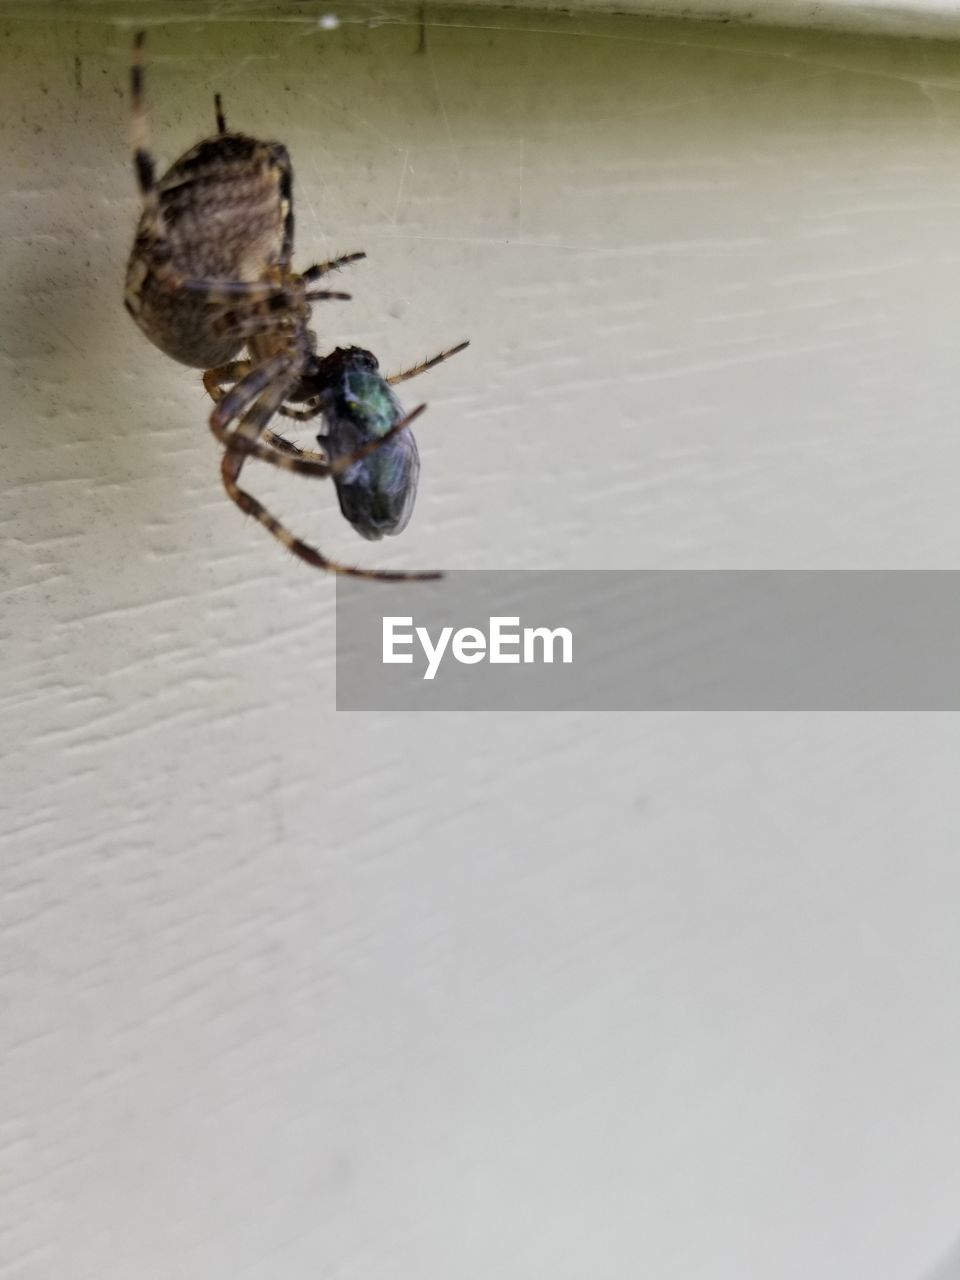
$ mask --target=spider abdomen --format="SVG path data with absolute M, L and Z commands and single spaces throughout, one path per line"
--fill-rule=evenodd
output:
M 158 184 L 159 206 L 168 242 L 173 250 L 177 268 L 195 278 L 255 281 L 281 262 L 284 246 L 284 224 L 290 204 L 290 161 L 286 148 L 280 143 L 266 143 L 241 135 L 227 135 L 202 142 L 173 166 Z
M 226 134 L 202 141 L 173 164 L 156 185 L 156 197 L 142 214 L 128 265 L 125 296 L 126 307 L 147 337 L 162 351 L 183 364 L 204 369 L 227 362 L 238 354 L 243 342 L 221 325 L 225 304 L 199 292 L 175 287 L 171 282 L 178 278 L 194 281 L 255 283 L 286 262 L 292 229 L 290 161 L 285 146 L 236 134 Z

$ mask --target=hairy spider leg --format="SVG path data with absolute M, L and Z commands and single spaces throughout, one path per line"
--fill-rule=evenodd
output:
M 205 388 L 213 401 L 218 403 L 226 394 L 226 384 L 232 384 L 242 380 L 250 373 L 253 364 L 248 360 L 242 360 L 205 371 L 203 378 Z M 285 453 L 322 462 L 328 461 L 325 453 L 307 451 L 270 430 L 265 430 L 260 437 L 261 442 Z M 290 409 L 283 405 L 279 406 L 278 411 L 281 415 L 303 421 L 316 417 L 320 410 L 319 401 L 315 407 L 301 410 Z
M 412 425 L 427 410 L 426 402 L 417 406 L 396 423 L 382 436 L 365 444 L 353 452 L 331 460 L 325 454 L 303 451 L 271 432 L 270 448 L 261 449 L 262 433 L 252 441 L 245 430 L 229 434 L 229 448 L 246 453 L 279 468 L 301 474 L 335 477 L 343 474 L 355 465 L 379 450 Z M 256 410 L 245 418 L 242 426 L 247 427 L 261 416 Z M 277 441 L 282 441 L 279 447 L 283 456 L 276 455 Z M 271 408 L 269 417 L 277 411 Z M 294 417 L 293 411 L 284 416 Z
M 299 446 L 273 431 L 268 429 L 261 435 L 261 440 L 272 445 L 275 449 L 293 456 L 314 458 L 319 461 L 326 461 L 326 455 L 321 453 L 309 453 L 303 450 Z
M 220 92 L 215 92 L 214 97 L 215 113 L 218 132 L 221 135 L 225 135 L 228 131 L 222 104 L 222 98 Z
M 312 282 L 333 271 L 353 262 L 365 259 L 368 255 L 363 251 L 358 251 L 319 263 L 313 264 L 301 273 L 301 279 L 305 282 Z
M 323 290 L 310 290 L 299 294 L 299 288 L 344 265 L 366 257 L 365 252 L 357 252 L 314 265 L 301 274 L 292 274 L 285 279 L 248 282 L 207 280 L 177 277 L 174 287 L 183 291 L 203 293 L 210 303 L 225 305 L 238 300 L 253 306 L 266 304 L 268 312 L 259 316 L 241 317 L 230 310 L 218 320 L 224 330 L 235 326 L 238 336 L 246 337 L 282 325 L 287 316 L 283 313 L 295 310 L 299 301 L 351 300 L 352 295 L 341 291 Z M 173 273 L 167 271 L 167 278 L 172 280 Z
M 254 518 L 293 554 L 313 567 L 343 575 L 378 581 L 424 581 L 435 580 L 444 576 L 438 571 L 398 571 L 372 570 L 343 564 L 327 557 L 315 548 L 295 536 L 256 499 L 238 486 L 237 481 L 247 456 L 228 449 L 222 458 L 221 473 L 225 490 L 233 502 L 246 514 Z
M 144 79 L 143 50 L 145 39 L 145 32 L 141 30 L 134 37 L 130 87 L 131 93 L 131 139 L 136 177 L 145 208 L 157 211 L 158 199 L 155 181 L 155 163 L 150 147 L 149 128 L 144 103 Z
M 291 316 L 285 318 L 282 314 L 271 312 L 266 313 L 255 311 L 251 314 L 247 315 L 231 310 L 222 313 L 212 321 L 212 328 L 217 333 L 244 340 L 270 333 L 277 334 L 285 330 L 293 333 L 296 329 L 296 319 Z
M 308 421 L 317 417 L 322 411 L 322 402 L 318 398 L 302 408 L 294 408 L 283 404 L 278 411 L 281 415 L 297 421 Z M 297 452 L 304 452 L 298 449 Z
M 157 277 L 165 280 L 169 289 L 203 294 L 208 302 L 226 305 L 238 300 L 251 304 L 269 303 L 278 311 L 295 303 L 296 297 L 293 286 L 299 278 L 295 276 L 285 281 L 237 281 L 217 279 L 202 279 L 185 277 L 167 267 L 157 267 L 156 271 Z M 301 295 L 308 300 L 351 300 L 352 294 L 334 291 L 311 291 Z
M 203 375 L 204 386 L 211 398 L 217 403 L 226 395 L 226 384 L 239 382 L 250 373 L 253 364 L 248 360 L 239 360 L 223 366 L 205 371 Z M 314 459 L 320 462 L 326 462 L 326 455 L 321 453 L 308 453 L 267 428 L 260 437 L 260 442 L 283 452 Z M 284 413 L 284 409 L 281 405 L 279 412 Z
M 394 385 L 412 378 L 437 366 L 467 348 L 470 344 L 469 339 L 454 347 L 446 350 L 415 366 L 385 379 L 388 384 Z
M 426 409 L 426 404 L 421 404 L 402 418 L 380 437 L 333 461 L 320 454 L 292 453 L 282 448 L 278 451 L 273 439 L 264 443 L 262 436 L 268 424 L 298 381 L 299 371 L 296 357 L 287 353 L 281 353 L 248 371 L 224 396 L 214 394 L 238 367 L 249 369 L 249 362 L 238 362 L 204 373 L 204 385 L 216 402 L 209 421 L 210 428 L 216 439 L 227 449 L 257 458 L 283 470 L 325 478 L 343 474 L 356 464 L 380 449 L 409 427 Z
M 297 285 L 309 283 L 346 264 L 366 257 L 365 252 L 357 252 L 311 266 L 304 273 L 282 280 L 240 281 L 188 278 L 164 266 L 155 269 L 158 278 L 164 279 L 169 289 L 202 294 L 208 303 L 227 306 L 238 301 L 251 305 L 267 304 L 271 311 L 266 317 L 240 317 L 229 311 L 219 320 L 222 327 L 245 325 L 247 330 L 241 335 L 245 337 L 275 326 L 285 309 L 293 309 L 298 304 Z M 343 291 L 311 290 L 300 295 L 304 301 L 351 300 L 352 295 Z
M 296 384 L 297 378 L 293 373 L 294 359 L 287 353 L 281 353 L 253 369 L 249 361 L 239 361 L 206 371 L 203 376 L 204 386 L 216 403 L 208 423 L 216 439 L 228 449 L 258 458 L 280 468 L 326 478 L 331 474 L 326 455 L 318 453 L 303 453 L 267 429 L 268 422 Z M 228 392 L 224 390 L 224 383 L 235 383 Z
M 427 403 L 421 403 L 396 423 L 382 436 L 365 444 L 350 454 L 343 455 L 327 463 L 331 477 L 343 474 L 355 465 L 383 447 L 407 428 L 426 411 Z
M 253 370 L 217 402 L 211 418 L 211 429 L 226 447 L 221 464 L 221 474 L 226 494 L 242 511 L 255 519 L 296 556 L 314 567 L 341 574 L 380 581 L 425 581 L 442 577 L 438 571 L 391 571 L 369 570 L 342 564 L 327 557 L 309 544 L 298 538 L 268 511 L 265 506 L 237 484 L 243 465 L 250 455 L 286 469 L 302 473 L 330 475 L 337 474 L 373 452 L 410 424 L 427 406 L 421 405 L 383 436 L 351 455 L 318 467 L 312 457 L 279 455 L 257 439 L 250 439 L 244 432 L 262 433 L 279 405 L 295 383 L 295 359 L 288 355 L 279 355 Z M 221 411 L 226 420 L 245 414 L 232 433 L 213 425 Z M 205 385 L 212 395 L 220 389 L 208 375 L 217 371 L 209 371 L 204 376 Z M 237 362 L 224 370 L 234 372 L 249 362 Z M 234 398 L 239 388 L 243 394 Z

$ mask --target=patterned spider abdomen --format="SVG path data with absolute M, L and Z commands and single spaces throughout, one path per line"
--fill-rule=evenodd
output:
M 224 322 L 226 312 L 243 309 L 243 301 L 216 284 L 260 282 L 288 264 L 292 238 L 292 172 L 287 150 L 281 143 L 265 142 L 243 135 L 227 133 L 202 141 L 175 162 L 157 182 L 141 217 L 127 270 L 125 305 L 145 335 L 160 349 L 182 364 L 205 369 L 234 359 L 244 342 Z
M 319 397 L 327 433 L 317 438 L 332 462 L 351 454 L 384 435 L 404 417 L 404 411 L 392 389 L 378 371 L 378 362 L 372 354 L 359 348 L 339 348 L 324 360 L 326 383 Z M 415 502 L 419 472 L 419 453 L 411 430 L 406 430 L 334 479 L 342 514 L 363 537 L 372 540 L 401 533 L 408 523 Z

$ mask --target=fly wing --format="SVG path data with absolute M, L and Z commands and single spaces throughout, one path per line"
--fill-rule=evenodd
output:
M 360 535 L 370 540 L 399 534 L 408 524 L 415 502 L 419 472 L 419 453 L 411 431 L 404 431 L 394 439 L 334 480 L 342 513 Z

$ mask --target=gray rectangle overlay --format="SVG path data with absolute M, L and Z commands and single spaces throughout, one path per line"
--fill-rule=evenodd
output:
M 341 710 L 836 710 L 841 711 L 960 710 L 960 571 L 469 571 L 454 573 L 435 583 L 386 584 L 341 578 L 337 580 L 337 707 Z M 524 629 L 566 629 L 550 638 L 540 632 L 526 646 L 529 661 L 490 661 L 498 625 L 500 658 L 524 657 Z M 384 618 L 409 621 L 388 623 L 390 652 L 411 661 L 384 663 Z M 451 628 L 441 652 L 442 629 Z M 542 660 L 550 647 L 554 661 Z

